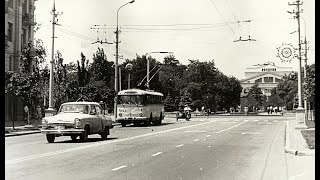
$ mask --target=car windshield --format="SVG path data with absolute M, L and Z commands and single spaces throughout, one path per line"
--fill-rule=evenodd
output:
M 128 104 L 143 105 L 145 100 L 145 96 L 141 95 L 123 95 L 119 96 L 119 102 L 117 103 L 122 104 Z
M 81 113 L 88 114 L 89 106 L 90 105 L 82 104 L 65 104 L 60 107 L 59 113 Z

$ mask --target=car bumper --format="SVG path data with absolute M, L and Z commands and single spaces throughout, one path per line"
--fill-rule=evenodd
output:
M 116 122 L 127 121 L 143 121 L 147 120 L 147 117 L 118 117 L 116 120 Z
M 80 134 L 84 132 L 84 129 L 41 129 L 41 133 L 46 134 L 56 134 L 61 135 L 76 134 Z

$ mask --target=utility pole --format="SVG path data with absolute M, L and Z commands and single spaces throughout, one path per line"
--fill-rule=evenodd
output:
M 306 127 L 305 122 L 305 114 L 304 109 L 302 105 L 302 84 L 301 67 L 301 63 L 302 59 L 301 54 L 301 41 L 300 22 L 300 13 L 303 11 L 300 11 L 300 5 L 304 4 L 301 2 L 300 4 L 300 0 L 296 0 L 296 3 L 288 3 L 288 5 L 292 5 L 296 6 L 297 10 L 296 13 L 293 9 L 293 12 L 290 12 L 288 13 L 295 14 L 294 18 L 296 18 L 298 23 L 298 39 L 299 53 L 298 58 L 299 60 L 298 65 L 299 63 L 298 72 L 298 97 L 299 105 L 297 109 L 296 110 L 296 119 L 298 124 L 296 125 L 300 127 L 296 127 L 299 128 L 304 128 Z
M 56 111 L 54 108 L 53 103 L 53 88 L 54 82 L 53 75 L 54 71 L 53 73 L 54 54 L 54 39 L 56 38 L 55 35 L 55 25 L 57 25 L 58 19 L 56 21 L 56 17 L 63 14 L 62 12 L 60 13 L 56 12 L 55 6 L 55 2 L 54 0 L 53 8 L 51 14 L 53 15 L 52 26 L 52 58 L 50 64 L 50 71 L 49 88 L 49 106 L 47 110 L 46 108 L 46 116 L 50 116 L 55 115 Z

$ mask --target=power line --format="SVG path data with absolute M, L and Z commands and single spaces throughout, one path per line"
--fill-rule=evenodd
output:
M 217 11 L 223 19 L 224 21 L 228 26 L 233 33 L 234 35 L 235 33 L 231 27 L 226 21 L 222 14 L 221 13 L 218 9 L 213 1 L 214 0 L 210 0 L 214 6 Z

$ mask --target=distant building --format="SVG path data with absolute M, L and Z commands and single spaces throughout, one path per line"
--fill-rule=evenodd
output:
M 241 108 L 242 112 L 246 103 L 244 102 L 246 101 L 244 97 L 245 97 L 251 88 L 255 83 L 258 83 L 258 87 L 261 88 L 262 93 L 268 97 L 271 95 L 271 89 L 277 87 L 278 83 L 282 78 L 284 75 L 288 75 L 293 72 L 292 67 L 281 67 L 277 66 L 272 62 L 265 62 L 267 63 L 255 65 L 251 67 L 246 68 L 246 70 L 245 74 L 246 78 L 241 80 L 241 85 L 243 89 L 241 93 Z
M 23 48 L 29 40 L 33 41 L 34 37 L 34 33 L 35 19 L 34 17 L 35 3 L 36 0 L 5 0 L 5 71 L 16 71 L 19 69 L 20 59 L 21 52 Z M 6 95 L 5 104 L 5 121 L 17 120 L 22 120 L 22 114 L 23 106 L 16 97 L 10 97 Z

